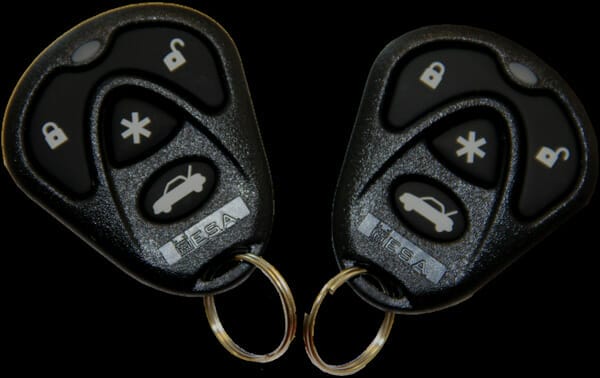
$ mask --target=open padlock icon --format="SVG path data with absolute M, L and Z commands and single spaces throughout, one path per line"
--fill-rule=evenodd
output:
M 568 149 L 564 147 L 560 147 L 555 150 L 545 146 L 542 146 L 537 153 L 535 158 L 539 162 L 548 168 L 553 168 L 557 162 L 560 157 L 562 161 L 566 161 L 570 158 L 570 153 Z
M 54 150 L 59 147 L 63 144 L 69 140 L 65 132 L 54 122 L 46 122 L 42 127 L 42 133 L 44 137 L 46 142 L 50 148 L 50 149 Z
M 168 70 L 171 72 L 175 71 L 186 63 L 186 58 L 178 48 L 182 48 L 185 47 L 185 42 L 179 38 L 175 38 L 170 41 L 170 47 L 171 51 L 163 58 L 163 61 Z
M 445 67 L 443 63 L 437 61 L 430 64 L 423 72 L 420 77 L 420 81 L 424 84 L 430 88 L 434 90 L 438 87 L 442 80 L 445 73 Z

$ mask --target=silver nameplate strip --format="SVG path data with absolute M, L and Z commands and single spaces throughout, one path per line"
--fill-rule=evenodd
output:
M 207 242 L 234 226 L 242 219 L 249 215 L 250 211 L 241 197 L 237 197 L 216 211 L 192 226 L 158 249 L 169 265 L 172 265 Z
M 443 276 L 447 269 L 444 265 L 420 248 L 399 234 L 386 224 L 373 215 L 369 213 L 361 223 L 358 228 L 358 230 L 381 248 L 385 249 L 398 254 L 399 258 L 415 272 L 421 275 L 436 285 Z

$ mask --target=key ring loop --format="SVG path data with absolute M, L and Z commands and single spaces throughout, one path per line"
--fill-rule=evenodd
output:
M 220 320 L 216 308 L 214 296 L 210 295 L 203 298 L 206 315 L 211 328 L 217 339 L 226 350 L 237 358 L 250 362 L 265 363 L 273 361 L 279 358 L 286 352 L 295 336 L 297 324 L 296 307 L 293 295 L 286 281 L 276 268 L 261 257 L 248 253 L 233 256 L 235 261 L 242 261 L 253 265 L 261 271 L 269 280 L 275 288 L 280 299 L 281 304 L 283 308 L 285 333 L 282 340 L 276 349 L 269 353 L 260 355 L 249 352 L 244 349 L 234 342 L 225 330 Z
M 338 365 L 334 365 L 324 362 L 318 353 L 314 340 L 314 330 L 318 312 L 327 294 L 333 295 L 337 289 L 353 278 L 368 273 L 366 269 L 358 267 L 354 267 L 343 270 L 325 284 L 319 293 L 313 304 L 310 314 L 305 314 L 303 336 L 305 345 L 305 349 L 312 363 L 322 371 L 331 375 L 344 376 L 354 374 L 362 369 L 376 357 L 383 347 L 391 331 L 394 322 L 395 314 L 392 312 L 386 312 L 380 327 L 375 337 L 363 352 L 356 358 L 348 362 Z

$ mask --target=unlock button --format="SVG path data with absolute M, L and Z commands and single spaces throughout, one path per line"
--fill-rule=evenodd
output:
M 112 50 L 103 67 L 103 71 L 110 72 L 129 68 L 144 72 L 150 73 L 159 77 L 174 90 L 183 92 L 200 101 L 203 106 L 214 109 L 222 106 L 225 100 L 225 90 L 219 71 L 220 62 L 213 49 L 204 38 L 184 29 L 165 26 L 154 26 L 132 29 L 124 32 L 116 38 Z
M 520 214 L 528 218 L 538 216 L 571 190 L 578 174 L 579 152 L 577 145 L 573 142 L 574 138 L 560 138 L 552 133 L 546 133 L 547 141 L 538 143 L 537 147 L 528 152 L 528 159 L 526 165 L 518 207 Z
M 552 169 L 559 160 L 567 161 L 570 157 L 570 151 L 564 147 L 560 147 L 554 150 L 546 146 L 542 146 L 536 155 L 536 160 L 548 168 Z
M 182 39 L 178 38 L 173 38 L 170 43 L 170 48 L 171 52 L 170 52 L 164 57 L 163 61 L 168 70 L 172 72 L 178 69 L 184 65 L 187 61 L 182 52 L 177 48 L 185 47 L 185 43 Z

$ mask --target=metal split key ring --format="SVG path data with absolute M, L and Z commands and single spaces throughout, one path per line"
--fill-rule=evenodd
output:
M 329 364 L 323 361 L 318 352 L 314 341 L 315 325 L 318 312 L 324 300 L 328 294 L 333 295 L 343 284 L 356 277 L 368 273 L 366 269 L 358 267 L 354 267 L 343 270 L 325 284 L 319 293 L 313 304 L 310 314 L 305 315 L 303 337 L 306 351 L 312 363 L 322 371 L 329 374 L 339 376 L 344 376 L 354 374 L 362 369 L 377 356 L 383 347 L 390 333 L 393 326 L 395 315 L 393 312 L 386 312 L 380 327 L 375 337 L 363 352 L 356 358 L 346 363 L 338 365 Z
M 252 264 L 266 276 L 276 289 L 283 308 L 285 332 L 283 338 L 277 348 L 269 353 L 260 355 L 249 352 L 235 343 L 225 330 L 220 320 L 216 308 L 214 296 L 210 295 L 204 298 L 205 311 L 211 328 L 217 339 L 226 350 L 236 357 L 249 362 L 265 363 L 273 361 L 282 356 L 288 349 L 295 336 L 297 324 L 296 307 L 294 299 L 290 289 L 282 275 L 269 263 L 261 257 L 248 253 L 236 255 L 234 260 Z M 342 376 L 354 374 L 364 368 L 368 363 L 372 361 L 381 350 L 390 334 L 394 321 L 395 314 L 391 312 L 386 312 L 381 325 L 374 339 L 360 355 L 351 361 L 338 365 L 329 364 L 323 361 L 318 352 L 314 341 L 315 325 L 318 312 L 324 300 L 328 294 L 333 295 L 343 284 L 356 277 L 368 273 L 367 269 L 354 267 L 342 271 L 326 283 L 318 295 L 313 304 L 310 314 L 305 314 L 303 335 L 306 351 L 313 364 L 321 370 L 332 375 Z
M 211 328 L 217 339 L 226 350 L 237 358 L 250 362 L 263 363 L 274 361 L 283 355 L 288 349 L 295 336 L 297 324 L 296 305 L 290 289 L 286 281 L 276 268 L 262 258 L 253 254 L 248 253 L 236 255 L 233 260 L 242 261 L 253 265 L 261 271 L 269 280 L 275 288 L 279 297 L 283 308 L 284 322 L 284 336 L 277 348 L 270 353 L 259 355 L 247 351 L 234 342 L 225 330 L 219 318 L 215 303 L 214 296 L 210 295 L 204 297 L 204 305 L 207 318 Z

